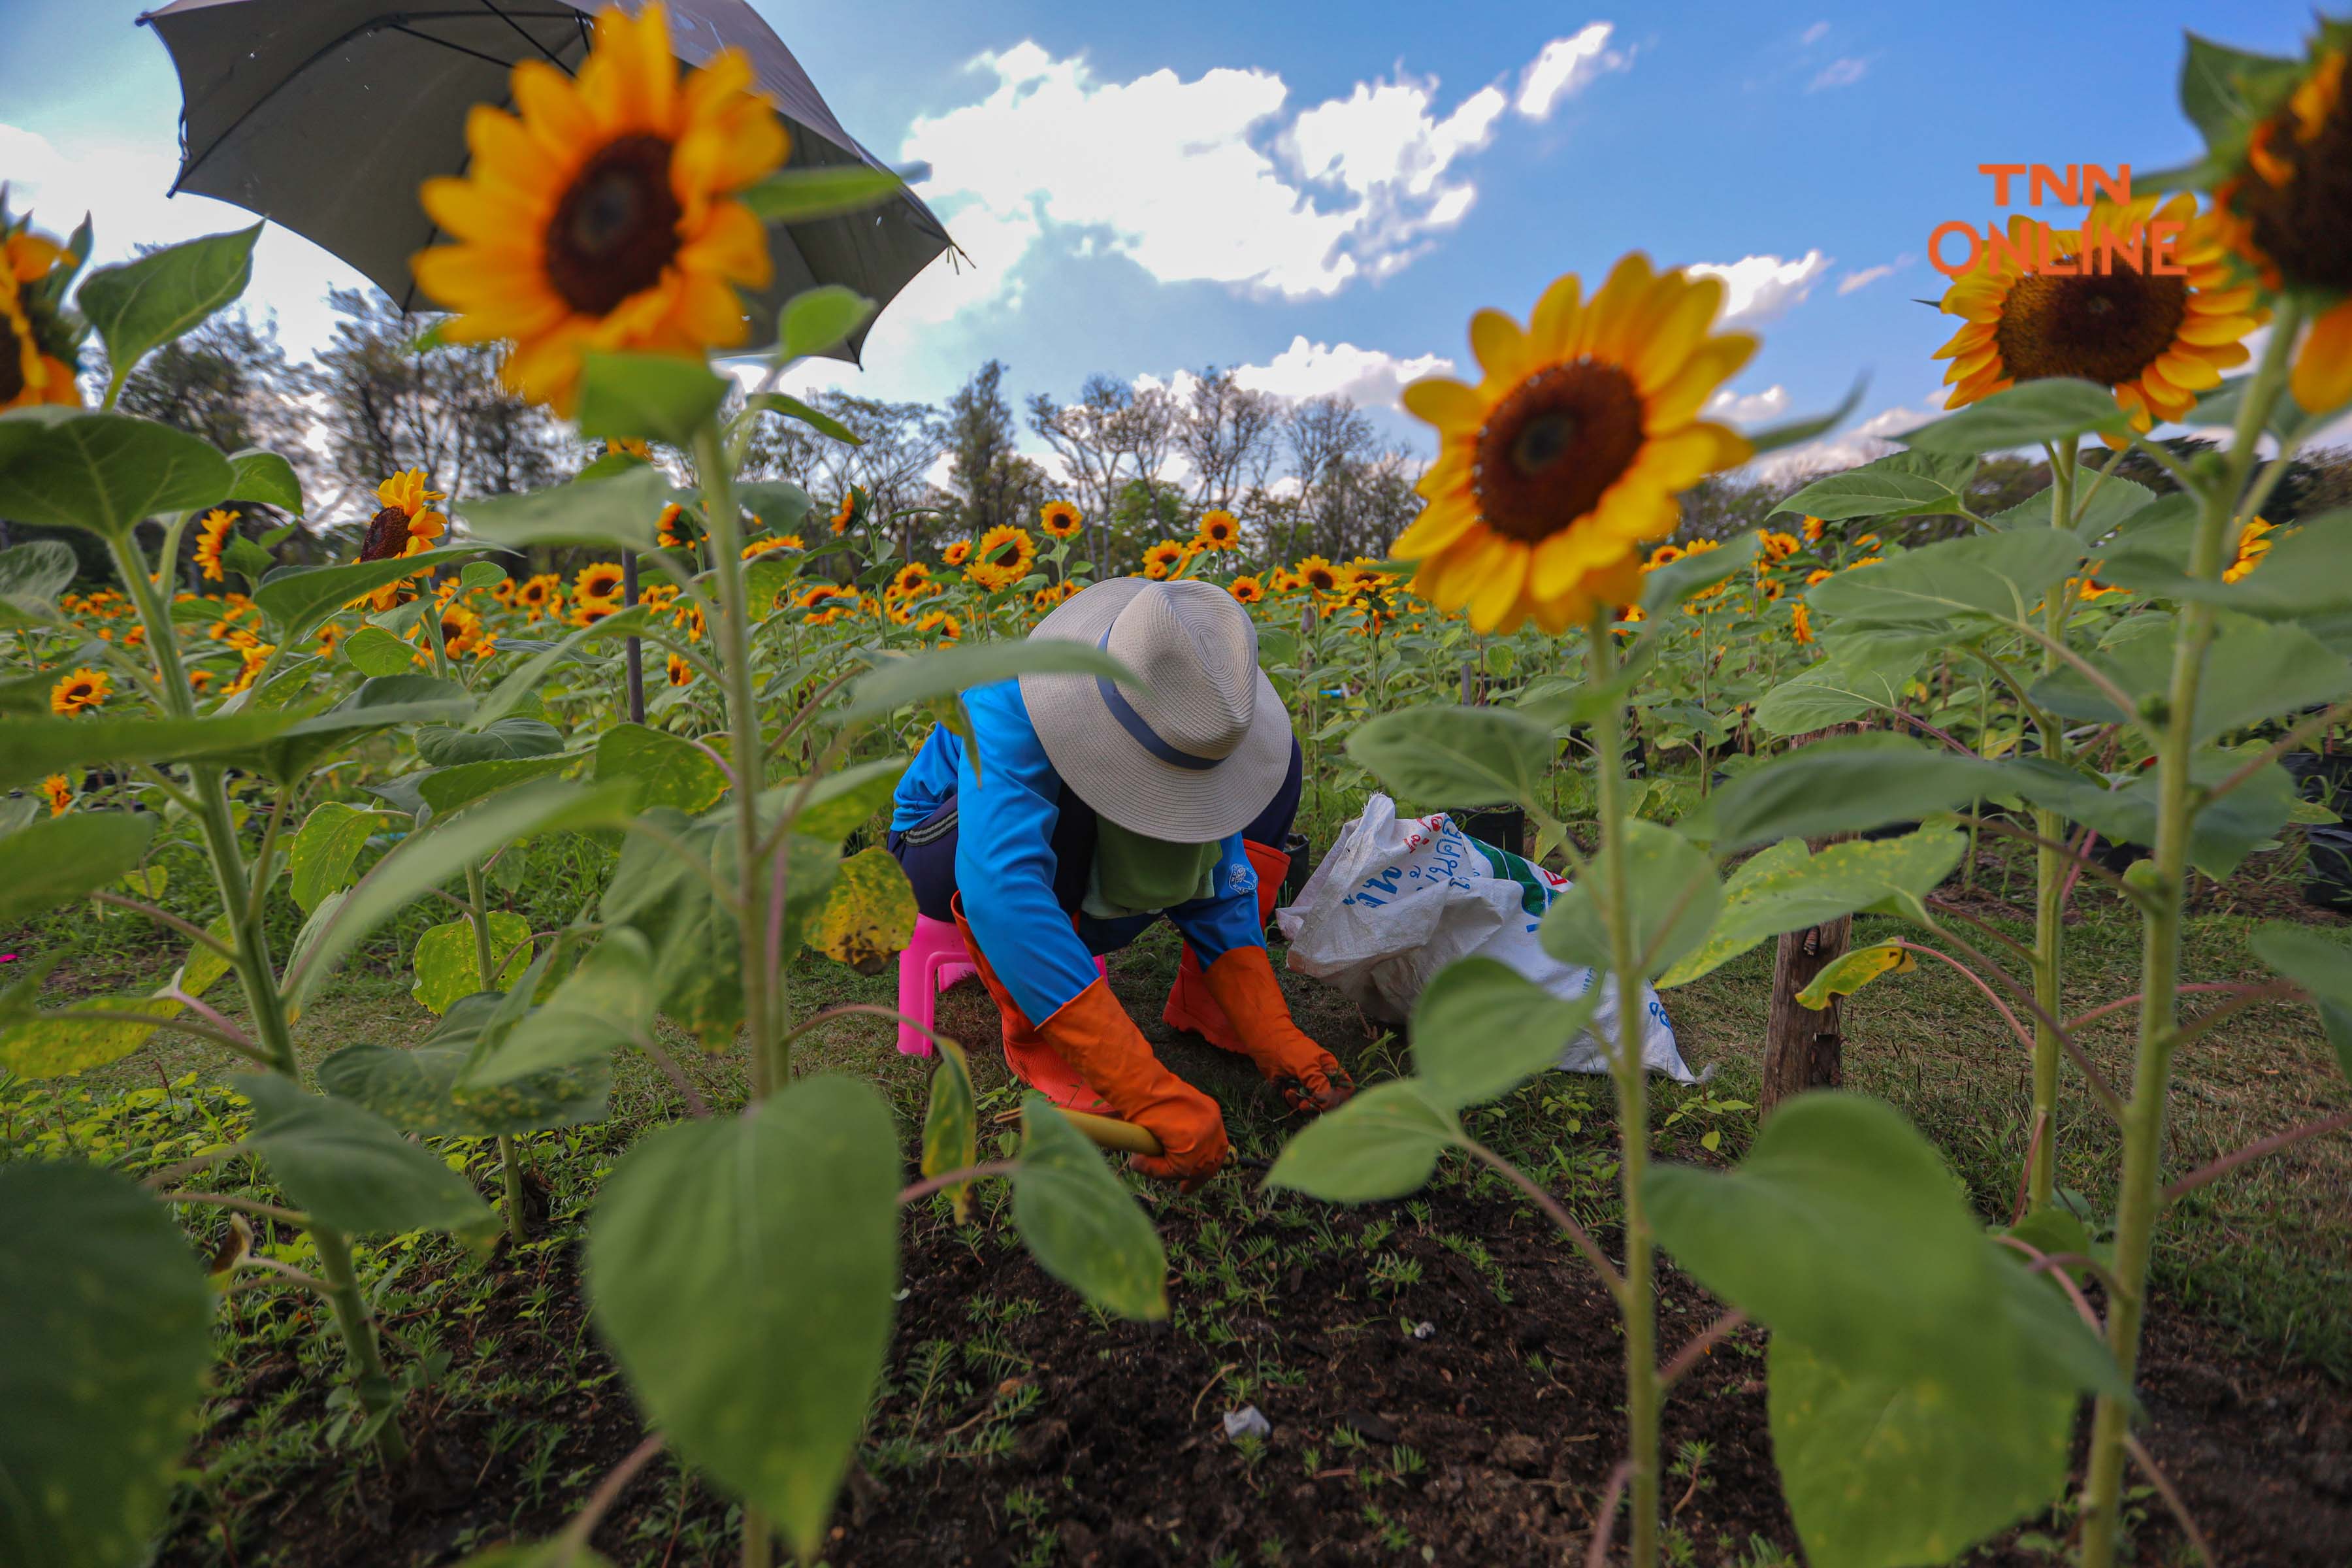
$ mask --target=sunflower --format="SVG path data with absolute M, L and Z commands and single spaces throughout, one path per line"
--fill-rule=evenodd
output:
M 1214 552 L 1223 552 L 1237 549 L 1240 539 L 1240 528 L 1237 521 L 1230 511 L 1223 509 L 1214 509 L 1203 514 L 1200 521 L 1194 542 L 1200 549 Z
M 541 574 L 529 578 L 514 591 L 513 600 L 516 606 L 526 611 L 530 619 L 536 620 L 560 598 L 560 579 L 555 574 Z
M 576 600 L 615 601 L 623 587 L 624 576 L 622 566 L 614 563 L 593 563 L 578 572 L 573 580 L 572 595 Z
M 223 581 L 225 576 L 222 565 L 222 552 L 236 521 L 236 514 L 222 509 L 213 509 L 199 521 L 194 559 L 205 581 Z
M 1245 605 L 1258 604 L 1265 598 L 1265 587 L 1257 575 L 1244 574 L 1235 577 L 1228 586 L 1230 592 L 1235 599 Z
M 659 548 L 675 550 L 687 548 L 688 542 L 682 526 L 683 509 L 678 503 L 671 502 L 665 505 L 657 517 L 657 544 Z
M 26 221 L 12 222 L 0 206 L 0 411 L 41 404 L 77 405 L 80 402 L 76 379 L 80 329 L 72 326 L 62 310 L 64 289 L 81 258 L 47 237 L 33 232 Z
M 443 493 L 426 490 L 425 471 L 412 468 L 388 477 L 376 487 L 380 508 L 367 526 L 359 559 L 365 563 L 424 553 L 447 530 L 447 518 L 428 504 L 443 498 Z M 405 580 L 378 586 L 361 602 L 371 602 L 378 613 L 392 609 L 410 595 Z M 424 567 L 412 575 L 424 575 L 431 569 Z
M 453 603 L 443 606 L 438 618 L 438 635 L 445 650 L 453 656 L 460 656 L 470 650 L 481 629 L 481 621 L 479 616 L 464 605 Z
M 1948 408 L 1960 408 L 2022 381 L 2072 376 L 2111 388 L 2134 429 L 2145 433 L 2158 421 L 2180 420 L 2228 370 L 2250 358 L 2241 340 L 2265 318 L 2247 288 L 2231 287 L 2227 255 L 2212 224 L 2197 218 L 2195 198 L 2181 193 L 2167 200 L 2151 195 L 2121 205 L 2104 200 L 2092 206 L 2084 230 L 2053 233 L 2049 243 L 2058 257 L 2083 258 L 2084 276 L 2024 270 L 2022 258 L 2033 255 L 2036 227 L 2023 214 L 2011 216 L 2008 247 L 1990 247 L 1984 262 L 1960 275 L 1944 296 L 1940 309 L 1965 322 L 1934 357 L 1949 359 Z M 2143 272 L 2114 247 L 2118 241 L 2142 245 L 2151 221 L 2184 225 L 2177 255 L 2186 275 Z M 2093 258 L 2110 268 L 2105 274 L 2091 269 Z M 2108 436 L 2107 444 L 2120 448 L 2127 439 Z
M 1293 570 L 1298 584 L 1319 595 L 1332 593 L 1339 587 L 1340 579 L 1338 570 L 1327 560 L 1318 554 L 1298 562 Z
M 1836 574 L 1834 571 L 1825 568 L 1810 571 L 1805 579 L 1805 586 L 1811 587 L 1829 579 Z
M 829 581 L 812 584 L 799 594 L 793 602 L 802 608 L 814 609 L 833 600 L 856 597 L 855 590 Z
M 244 649 L 242 666 L 236 677 L 226 689 L 226 693 L 232 695 L 248 689 L 277 650 L 275 645 L 257 643 Z
M 2352 99 L 2345 92 L 2352 29 L 2330 23 L 2307 56 L 2307 66 L 2277 109 L 2255 126 L 2232 173 L 2215 190 L 2219 234 L 2232 252 L 2252 266 L 2267 287 L 2311 289 L 2333 301 L 2313 322 L 2291 371 L 2290 392 L 2305 411 L 2325 414 L 2352 401 L 2352 194 L 2343 172 L 2352 166 Z
M 652 459 L 651 447 L 646 439 L 607 437 L 604 441 L 605 456 L 622 455 L 649 463 Z
M 922 616 L 915 624 L 915 629 L 919 634 L 937 633 L 942 641 L 952 641 L 960 639 L 961 627 L 957 616 L 945 611 L 934 611 Z
M 972 547 L 971 541 L 959 540 L 950 542 L 943 549 L 941 558 L 943 565 L 951 568 L 959 568 L 963 566 L 971 554 Z
M 975 559 L 968 573 L 972 581 L 984 589 L 998 590 L 1013 586 L 1028 574 L 1034 559 L 1034 541 L 1026 531 L 1012 524 L 1001 524 L 987 531 L 981 538 L 974 552 Z
M 1033 607 L 1039 613 L 1048 612 L 1071 597 L 1078 591 L 1078 584 L 1067 579 L 1038 590 L 1032 597 Z
M 51 711 L 61 716 L 69 716 L 101 706 L 112 693 L 111 676 L 104 671 L 85 667 L 77 668 L 54 684 L 50 699 Z
M 1845 570 L 1850 571 L 1881 563 L 1884 557 L 1876 554 L 1871 554 L 1856 560 L 1849 563 Z
M 43 790 L 53 816 L 64 814 L 70 805 L 72 795 L 68 778 L 63 774 L 49 774 L 43 779 Z
M 317 647 L 318 655 L 322 658 L 331 657 L 347 634 L 345 628 L 338 623 L 331 621 L 320 626 Z
M 857 518 L 865 508 L 866 497 L 862 488 L 853 485 L 845 491 L 830 521 L 831 531 L 835 535 L 842 535 Z
M 620 607 L 615 601 L 583 598 L 577 601 L 566 618 L 569 624 L 577 628 L 586 628 L 609 616 L 619 613 Z
M 200 693 L 207 690 L 215 678 L 213 670 L 202 668 L 189 670 L 188 677 L 189 683 L 193 691 Z
M 933 587 L 928 565 L 919 562 L 910 562 L 898 570 L 886 591 L 886 597 L 899 598 L 917 596 L 930 591 Z
M 799 548 L 799 543 L 795 536 L 778 535 L 751 540 L 741 547 L 740 558 L 748 561 L 779 550 Z
M 1777 578 L 1759 579 L 1758 591 L 1763 602 L 1768 603 L 1777 602 L 1784 594 L 1784 584 Z
M 666 668 L 668 684 L 674 688 L 681 688 L 691 684 L 697 675 L 693 666 L 678 653 L 671 652 L 667 657 Z
M 1790 533 L 1765 529 L 1760 535 L 1762 557 L 1765 562 L 1776 563 L 1794 554 L 1800 546 L 1798 537 Z
M 1184 545 L 1173 540 L 1163 540 L 1146 549 L 1142 558 L 1144 575 L 1151 580 L 1165 580 L 1182 566 L 1188 554 Z
M 1039 514 L 1039 527 L 1045 535 L 1055 540 L 1065 540 L 1079 534 L 1083 526 L 1081 515 L 1076 506 L 1066 500 L 1055 500 L 1044 504 Z
M 672 624 L 685 632 L 689 641 L 701 641 L 707 634 L 707 621 L 702 606 L 698 604 L 689 601 L 673 610 L 671 617 Z
M 1682 547 L 1670 543 L 1658 545 L 1643 563 L 1643 571 L 1653 570 L 1683 559 L 1686 552 Z
M 1547 631 L 1560 632 L 1601 604 L 1622 603 L 1636 595 L 1640 543 L 1670 534 L 1679 516 L 1678 493 L 1706 475 L 1747 461 L 1753 448 L 1727 427 L 1696 418 L 1709 395 L 1753 354 L 1757 340 L 1743 333 L 1708 334 L 1723 299 L 1720 279 L 1654 270 L 1638 252 L 1622 258 L 1589 302 L 1572 273 L 1545 290 L 1525 331 L 1499 310 L 1481 310 L 1471 321 L 1471 344 L 1486 374 L 1480 385 L 1429 377 L 1404 389 L 1406 409 L 1438 427 L 1441 452 L 1416 487 L 1429 503 L 1391 552 L 1421 563 L 1412 588 L 1441 608 L 1465 607 L 1475 630 L 1514 630 L 1532 615 Z
M 1818 543 L 1822 537 L 1825 526 L 1824 520 L 1817 516 L 1807 514 L 1801 518 L 1801 534 L 1805 543 L 1809 545 Z
M 503 577 L 488 590 L 492 599 L 499 605 L 511 607 L 519 584 L 510 577 Z
M 2224 583 L 2236 583 L 2251 573 L 2273 546 L 2275 541 L 2270 537 L 2277 526 L 2258 516 L 2244 524 L 2238 536 L 2231 562 L 2223 571 Z
M 456 313 L 440 331 L 452 342 L 513 341 L 500 375 L 518 395 L 571 415 L 586 352 L 625 350 L 690 356 L 744 342 L 749 328 L 736 286 L 764 289 L 773 277 L 764 226 L 735 195 L 783 163 L 789 136 L 767 102 L 751 92 L 752 67 L 738 49 L 721 49 L 682 81 L 659 0 L 632 17 L 614 6 L 598 15 L 593 47 L 573 78 L 548 62 L 528 58 L 513 67 L 509 89 L 520 117 L 478 103 L 467 116 L 468 174 L 425 181 L 420 193 L 427 215 L 459 243 L 416 252 L 410 265 L 422 289 Z
M 1790 633 L 1792 643 L 1801 647 L 1811 645 L 1815 640 L 1811 626 L 1809 606 L 1801 599 L 1793 604 Z

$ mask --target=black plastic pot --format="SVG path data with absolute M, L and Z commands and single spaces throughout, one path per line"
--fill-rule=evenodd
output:
M 1469 811 L 1452 811 L 1447 814 L 1465 836 L 1524 858 L 1526 851 L 1526 816 L 1522 807 L 1512 805 L 1488 807 Z
M 2338 912 L 2352 912 L 2352 824 L 2313 825 L 2305 830 L 2308 863 L 2304 899 L 2312 906 Z M 2303 799 L 2352 817 L 2352 752 L 2293 752 L 2281 758 Z
M 1282 847 L 1288 859 L 1282 887 L 1282 902 L 1286 905 L 1296 901 L 1312 873 L 1313 865 L 1312 844 L 1307 836 L 1294 832 L 1287 835 Z
M 2294 782 L 2301 798 L 2336 810 L 2339 815 L 2352 816 L 2352 752 L 2331 753 L 2301 751 L 2285 753 L 2280 761 Z

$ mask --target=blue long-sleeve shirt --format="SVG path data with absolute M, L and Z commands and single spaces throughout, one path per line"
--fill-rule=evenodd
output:
M 943 727 L 934 728 L 895 791 L 892 828 L 900 831 L 920 823 L 952 795 L 958 801 L 956 883 L 973 937 L 1019 1007 L 1033 1023 L 1042 1022 L 1097 979 L 1092 955 L 1126 946 L 1159 918 L 1158 913 L 1107 920 L 1063 910 L 1055 892 L 1058 863 L 1052 842 L 1066 787 L 1046 759 L 1015 679 L 971 689 L 963 696 L 979 766 L 961 738 Z M 1223 840 L 1212 895 L 1163 910 L 1206 965 L 1234 948 L 1263 945 L 1255 873 L 1238 832 Z

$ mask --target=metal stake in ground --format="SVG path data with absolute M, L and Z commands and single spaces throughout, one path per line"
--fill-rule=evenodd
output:
M 626 679 L 629 715 L 632 722 L 643 724 L 645 716 L 643 660 L 641 640 L 633 635 L 625 638 Z M 638 560 L 635 552 L 624 552 L 622 559 L 624 611 L 638 605 Z

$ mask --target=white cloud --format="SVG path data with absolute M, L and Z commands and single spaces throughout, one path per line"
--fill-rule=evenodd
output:
M 1759 393 L 1741 395 L 1726 388 L 1718 390 L 1702 409 L 1702 417 L 1730 423 L 1736 426 L 1748 427 L 1784 417 L 1789 412 L 1790 398 L 1784 385 L 1775 384 Z
M 1817 74 L 1807 88 L 1808 93 L 1852 85 L 1864 78 L 1869 64 L 1864 58 L 1846 57 L 1834 60 Z
M 1894 262 L 1852 271 L 1840 279 L 1836 292 L 1843 297 L 1889 277 L 1911 265 L 1914 258 L 1906 254 L 1897 258 Z
M 1606 47 L 1613 27 L 1607 22 L 1591 22 L 1571 36 L 1552 39 L 1522 71 L 1515 108 L 1521 116 L 1537 121 L 1547 120 L 1560 101 L 1580 92 L 1601 73 L 1630 69 L 1633 50 L 1618 51 Z
M 1402 357 L 1342 342 L 1335 344 L 1313 342 L 1301 333 L 1267 363 L 1238 365 L 1234 373 L 1239 385 L 1295 400 L 1333 394 L 1343 395 L 1365 408 L 1393 408 L 1403 385 L 1421 377 L 1452 372 L 1455 362 L 1440 354 Z
M 1801 43 L 1809 47 L 1822 40 L 1831 29 L 1831 24 L 1824 20 L 1814 23 L 1809 26 L 1801 36 Z
M 1462 163 L 1491 141 L 1511 97 L 1490 84 L 1440 114 L 1435 79 L 1401 73 L 1293 112 L 1284 78 L 1265 69 L 1213 68 L 1189 81 L 1166 68 L 1124 81 L 1101 80 L 1083 57 L 1056 58 L 1031 40 L 971 62 L 990 85 L 981 100 L 916 120 L 899 149 L 900 160 L 930 164 L 923 194 L 981 266 L 972 280 L 939 285 L 934 308 L 944 312 L 1020 294 L 1013 269 L 1053 229 L 1081 255 L 1096 245 L 1133 261 L 1159 282 L 1208 281 L 1297 298 L 1328 297 L 1360 278 L 1380 277 L 1411 262 L 1432 232 L 1458 225 L 1476 198 Z M 1546 87 L 1545 107 L 1575 85 L 1573 59 Z
M 1843 469 L 1868 462 L 1896 449 L 1890 438 L 1943 416 L 1940 395 L 1931 394 L 1917 406 L 1898 405 L 1883 410 L 1851 429 L 1811 442 L 1767 454 L 1751 465 L 1750 472 L 1761 482 L 1777 483 L 1809 475 Z
M 1726 307 L 1722 325 L 1756 326 L 1774 321 L 1808 297 L 1814 284 L 1832 265 L 1832 259 L 1814 248 L 1801 258 L 1785 260 L 1778 256 L 1750 255 L 1730 264 L 1696 263 L 1686 268 L 1690 273 L 1718 277 L 1726 284 Z

